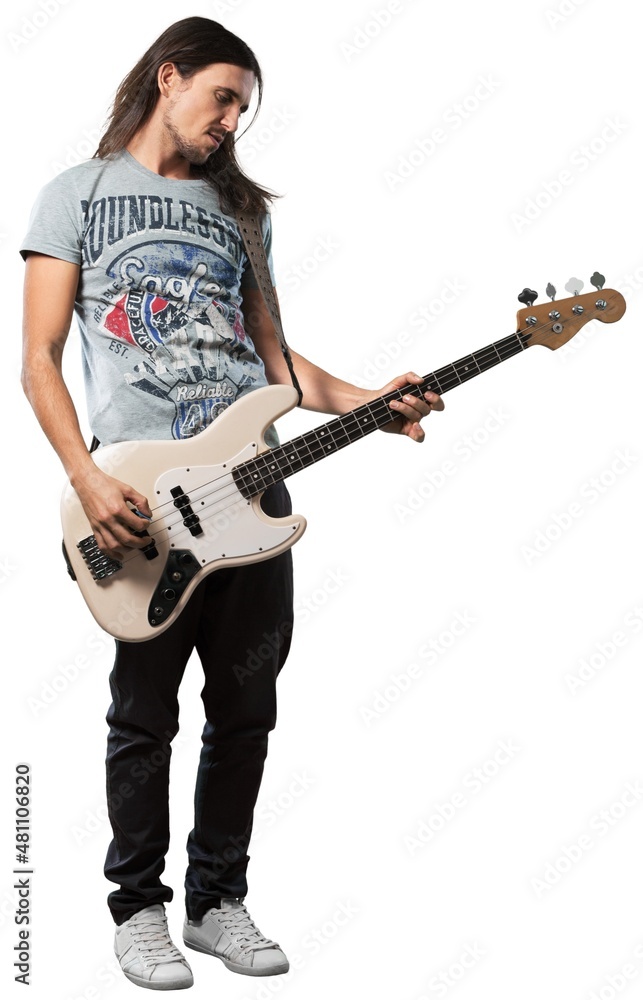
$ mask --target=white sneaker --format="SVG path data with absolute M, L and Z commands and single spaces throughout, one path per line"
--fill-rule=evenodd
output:
M 284 953 L 275 942 L 265 938 L 257 928 L 247 911 L 242 899 L 223 898 L 220 909 L 213 908 L 199 921 L 191 921 L 186 917 L 183 934 L 184 943 L 191 949 L 220 958 L 226 967 L 236 973 L 257 976 L 277 975 L 288 971 L 289 963 Z
M 129 980 L 139 986 L 152 989 L 166 990 L 187 988 L 193 985 L 192 972 L 184 956 L 174 945 L 169 935 L 163 904 L 155 904 L 139 911 L 116 928 L 114 948 L 124 974 Z

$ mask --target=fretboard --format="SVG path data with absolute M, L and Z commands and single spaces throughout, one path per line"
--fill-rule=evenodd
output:
M 286 478 L 391 422 L 398 415 L 389 405 L 392 400 L 400 400 L 406 395 L 422 396 L 429 389 L 441 395 L 529 347 L 530 332 L 519 332 L 499 340 L 424 377 L 420 385 L 408 385 L 378 398 L 235 467 L 232 474 L 238 488 L 244 497 L 249 499 L 262 492 L 269 486 Z

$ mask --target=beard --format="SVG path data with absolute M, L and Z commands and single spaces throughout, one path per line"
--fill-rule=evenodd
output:
M 196 144 L 189 141 L 179 132 L 170 116 L 170 108 L 163 118 L 163 124 L 171 138 L 179 154 L 185 158 L 190 164 L 201 167 L 216 150 L 205 150 Z

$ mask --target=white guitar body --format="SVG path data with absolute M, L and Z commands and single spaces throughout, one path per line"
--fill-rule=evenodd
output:
M 232 478 L 232 468 L 268 449 L 263 436 L 270 424 L 297 404 L 297 393 L 292 386 L 277 385 L 261 388 L 241 398 L 199 435 L 185 440 L 123 442 L 102 447 L 93 454 L 96 465 L 108 474 L 130 484 L 147 498 L 154 515 L 151 523 L 141 519 L 141 530 L 147 529 L 154 542 L 155 554 L 150 559 L 138 549 L 129 549 L 117 569 L 92 544 L 93 532 L 74 489 L 68 484 L 63 493 L 61 507 L 64 540 L 68 559 L 85 600 L 99 625 L 120 640 L 139 642 L 160 634 L 174 621 L 203 577 L 224 566 L 235 566 L 267 559 L 287 550 L 303 533 L 307 524 L 303 516 L 269 517 L 260 506 L 261 495 L 246 500 Z M 110 574 L 101 578 L 101 566 L 107 563 Z

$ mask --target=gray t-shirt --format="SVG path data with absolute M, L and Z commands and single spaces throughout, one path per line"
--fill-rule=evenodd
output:
M 244 328 L 241 285 L 257 287 L 235 219 L 222 212 L 217 194 L 205 180 L 169 180 L 143 167 L 126 150 L 107 159 L 94 159 L 66 170 L 45 186 L 35 203 L 21 253 L 37 251 L 82 266 L 75 305 L 82 341 L 83 363 L 91 430 L 103 444 L 126 440 L 188 438 L 200 432 L 236 399 L 267 382 L 264 366 Z M 270 216 L 263 220 L 263 236 L 273 281 Z M 273 429 L 265 438 L 271 447 L 278 442 Z

